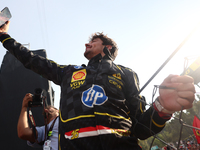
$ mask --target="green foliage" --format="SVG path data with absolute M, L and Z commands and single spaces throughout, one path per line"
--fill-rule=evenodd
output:
M 189 126 L 187 125 L 192 126 L 194 117 L 195 114 L 199 119 L 200 117 L 200 100 L 199 102 L 200 97 L 198 96 L 197 95 L 198 101 L 196 99 L 193 104 L 193 108 L 186 110 L 178 112 L 174 113 L 172 119 L 167 122 L 165 127 L 161 132 L 156 135 L 160 139 L 159 141 L 156 137 L 155 140 L 153 136 L 145 140 L 141 140 L 139 141 L 139 145 L 141 145 L 143 150 L 144 149 L 146 150 L 150 149 L 151 143 L 153 147 L 154 146 L 156 145 L 161 148 L 162 147 L 166 145 L 166 144 L 161 141 L 165 141 L 167 143 L 172 143 L 176 147 L 180 137 L 181 136 L 181 141 L 187 141 L 185 140 L 189 139 L 196 142 L 196 139 L 193 133 L 193 132 L 192 128 L 188 127 Z M 181 127 L 182 129 L 181 135 L 180 133 Z M 153 140 L 153 145 L 152 143 Z

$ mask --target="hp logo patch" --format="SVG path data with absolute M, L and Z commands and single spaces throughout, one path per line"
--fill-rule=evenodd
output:
M 100 105 L 104 104 L 107 100 L 108 98 L 105 94 L 105 92 L 103 88 L 101 86 L 97 85 L 93 85 L 92 87 L 82 93 L 82 97 L 81 99 L 83 104 L 88 107 L 93 107 L 93 105 Z

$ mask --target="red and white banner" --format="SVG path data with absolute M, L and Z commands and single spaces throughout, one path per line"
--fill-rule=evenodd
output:
M 113 133 L 123 136 L 128 136 L 130 135 L 130 131 L 126 130 L 118 129 L 114 129 L 107 127 L 99 125 L 95 126 L 97 127 L 87 127 L 78 129 L 71 131 L 65 133 L 65 138 L 67 139 L 71 139 L 71 140 L 73 139 L 86 137 L 95 136 L 103 134 L 113 134 Z

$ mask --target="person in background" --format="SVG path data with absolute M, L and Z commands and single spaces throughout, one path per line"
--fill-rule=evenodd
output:
M 28 109 L 27 111 L 29 101 L 32 101 L 32 94 L 28 93 L 27 93 L 23 99 L 23 101 L 20 116 L 19 116 L 17 128 L 18 136 L 21 139 L 29 141 L 26 143 L 30 146 L 35 147 L 39 147 L 43 146 L 46 148 L 51 148 L 51 150 L 57 150 L 58 148 L 58 128 L 59 118 L 58 120 L 59 113 L 57 109 L 55 107 L 51 106 L 47 106 L 44 110 L 44 115 L 46 115 L 47 123 L 47 131 L 46 133 L 45 130 L 45 126 L 37 127 L 36 128 L 36 135 L 34 135 L 34 133 L 33 129 L 29 127 L 28 118 L 27 119 Z M 47 137 L 46 139 L 45 141 L 45 137 Z

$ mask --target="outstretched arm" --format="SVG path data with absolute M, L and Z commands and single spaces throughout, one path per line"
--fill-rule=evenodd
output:
M 18 42 L 8 34 L 7 34 L 10 22 L 9 22 L 0 28 L 0 41 L 3 45 L 5 49 L 6 49 L 20 61 L 24 66 L 26 68 L 31 70 L 45 78 L 52 81 L 56 84 L 60 85 L 62 81 L 62 78 L 64 74 L 64 72 L 63 70 L 70 68 L 70 65 L 66 66 L 62 65 L 59 65 L 53 61 L 39 55 L 35 54 L 31 51 Z
M 18 137 L 24 140 L 27 140 L 33 143 L 34 141 L 35 143 L 35 140 L 32 129 L 30 128 L 28 123 L 27 112 L 28 102 L 31 101 L 32 101 L 32 96 L 29 92 L 28 94 L 26 94 L 23 100 L 22 107 L 18 122 L 17 129 L 18 133 Z M 37 129 L 36 131 L 36 137 L 38 136 Z
M 131 71 L 124 70 L 127 74 L 127 83 L 129 83 L 127 89 L 126 97 L 127 101 L 127 105 L 129 108 L 130 112 L 130 116 L 132 120 L 133 123 L 132 132 L 136 137 L 141 139 L 145 139 L 155 134 L 160 132 L 165 126 L 166 121 L 167 121 L 171 118 L 171 114 L 182 109 L 188 109 L 192 107 L 192 104 L 194 100 L 195 86 L 194 88 L 193 78 L 189 76 L 170 75 L 164 80 L 160 86 L 159 91 L 160 96 L 157 99 L 151 107 L 150 106 L 148 110 L 145 110 L 143 106 L 145 105 L 145 100 L 142 96 L 138 101 L 139 95 L 138 97 L 134 97 L 134 96 L 137 92 L 139 89 L 137 85 L 139 85 L 139 82 L 137 76 L 133 71 L 132 75 L 131 76 Z M 162 107 L 158 107 L 162 109 L 158 109 L 156 106 L 157 102 L 159 102 Z

